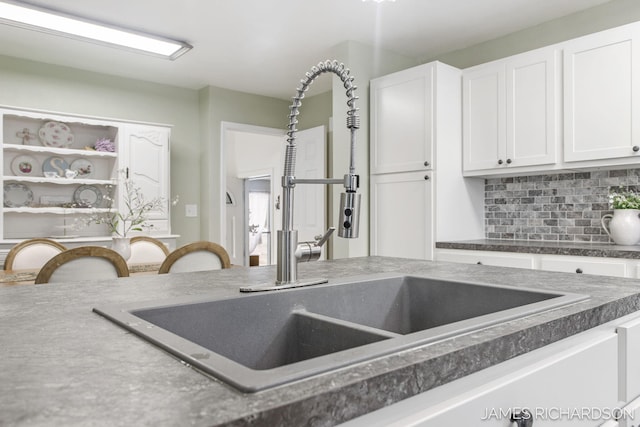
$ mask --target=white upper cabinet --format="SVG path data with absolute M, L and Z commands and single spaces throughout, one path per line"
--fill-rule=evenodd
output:
M 560 83 L 559 54 L 556 49 L 541 49 L 470 68 L 463 71 L 463 162 L 465 174 L 472 175 L 508 172 L 512 169 L 540 165 L 551 165 L 557 162 L 558 131 L 559 87 Z
M 638 72 L 640 68 L 638 44 L 638 25 L 628 25 L 623 27 L 594 34 L 570 41 L 564 47 L 564 160 L 568 162 L 620 158 L 640 155 L 640 93 Z
M 427 64 L 372 80 L 370 88 L 371 98 L 371 174 L 424 170 L 430 169 L 433 162 L 433 92 L 434 64 Z

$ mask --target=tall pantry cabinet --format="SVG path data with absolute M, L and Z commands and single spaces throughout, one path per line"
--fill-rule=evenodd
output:
M 456 240 L 483 237 L 483 179 L 462 178 L 461 152 L 461 71 L 440 62 L 433 62 L 374 79 L 370 85 L 371 113 L 370 170 L 371 189 L 370 200 L 370 255 L 433 259 L 435 240 Z

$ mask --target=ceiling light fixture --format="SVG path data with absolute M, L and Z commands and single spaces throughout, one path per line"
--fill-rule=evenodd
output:
M 192 46 L 187 43 L 141 33 L 106 25 L 54 11 L 26 4 L 9 1 L 0 1 L 0 23 L 76 39 L 125 49 L 173 60 L 190 50 Z

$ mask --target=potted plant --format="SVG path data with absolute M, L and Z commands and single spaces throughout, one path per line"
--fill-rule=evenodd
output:
M 640 240 L 640 196 L 634 191 L 627 189 L 619 188 L 609 193 L 609 203 L 613 210 L 613 214 L 607 214 L 602 217 L 601 222 L 602 226 L 611 239 L 617 244 L 622 245 L 636 245 Z

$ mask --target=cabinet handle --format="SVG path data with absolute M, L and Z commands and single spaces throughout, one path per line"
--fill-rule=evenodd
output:
M 424 180 L 429 180 L 429 178 L 430 180 L 429 175 L 425 175 L 424 178 Z
M 506 161 L 507 164 L 511 164 L 512 162 L 512 161 L 509 157 Z
M 480 261 L 479 260 L 476 264 L 480 265 L 484 264 Z
M 503 160 L 501 159 L 499 159 L 498 162 L 499 165 L 502 165 L 503 164 Z
M 636 145 L 634 146 L 632 147 L 634 148 L 632 148 L 634 152 L 636 152 L 640 151 L 640 146 Z
M 576 271 L 577 274 L 582 274 L 583 272 L 584 271 L 580 268 L 577 268 Z
M 430 165 L 428 161 L 425 161 L 424 164 L 425 167 L 428 167 Z
M 522 409 L 521 411 L 513 412 L 511 413 L 510 422 L 515 423 L 517 427 L 529 427 L 533 426 L 533 416 L 531 412 L 527 409 Z

